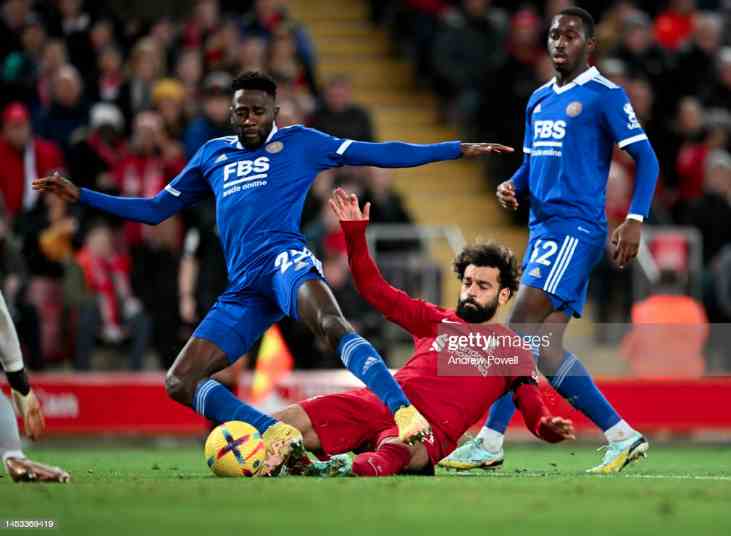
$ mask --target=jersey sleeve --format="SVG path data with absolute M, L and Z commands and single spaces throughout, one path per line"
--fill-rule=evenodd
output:
M 168 184 L 163 188 L 166 192 L 174 197 L 185 207 L 190 206 L 202 200 L 212 193 L 210 186 L 204 175 L 203 169 L 204 155 L 206 151 L 206 145 L 203 145 L 194 155 L 179 174 Z
M 413 336 L 422 337 L 434 335 L 434 324 L 440 322 L 444 316 L 435 305 L 413 298 L 401 290 L 395 288 L 386 282 L 369 253 L 365 233 L 367 221 L 341 221 L 341 226 L 345 234 L 348 254 L 348 260 L 357 290 L 367 302 L 380 312 L 389 320 L 399 325 Z
M 603 116 L 607 127 L 611 135 L 612 140 L 622 149 L 629 145 L 643 140 L 647 140 L 647 136 L 642 128 L 625 91 L 621 88 L 612 89 L 601 99 Z
M 352 141 L 346 139 L 335 137 L 317 130 L 309 128 L 303 128 L 301 136 L 304 141 L 304 155 L 307 162 L 318 171 L 338 167 L 343 165 L 343 155 Z

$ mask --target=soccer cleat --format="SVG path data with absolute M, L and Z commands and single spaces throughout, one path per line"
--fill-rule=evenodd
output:
M 57 467 L 49 466 L 35 462 L 26 458 L 18 458 L 10 457 L 5 460 L 5 466 L 8 473 L 14 482 L 51 482 L 66 483 L 70 481 L 70 475 L 65 471 Z
M 409 444 L 413 444 L 421 441 L 431 435 L 431 427 L 429 423 L 412 404 L 407 406 L 403 406 L 396 411 L 394 415 L 394 419 L 398 428 L 400 441 Z
M 303 438 L 301 432 L 292 426 L 282 422 L 277 422 L 266 430 L 262 436 L 266 449 L 266 456 L 263 465 L 257 476 L 277 476 L 283 466 L 287 463 L 290 458 L 299 459 L 303 456 L 306 456 L 303 443 Z
M 482 441 L 478 438 L 473 438 L 462 445 L 445 458 L 440 461 L 438 465 L 447 469 L 460 470 L 469 470 L 478 468 L 486 470 L 495 470 L 502 466 L 504 459 L 504 453 L 502 447 L 496 452 L 491 452 L 484 447 Z
M 352 470 L 352 458 L 344 453 L 339 455 L 333 455 L 328 461 L 313 461 L 308 467 L 303 476 L 326 477 L 343 477 L 354 476 Z
M 646 456 L 649 448 L 649 442 L 639 433 L 625 440 L 611 442 L 599 449 L 607 449 L 601 464 L 587 470 L 588 473 L 601 474 L 607 474 L 618 473 L 629 464 Z

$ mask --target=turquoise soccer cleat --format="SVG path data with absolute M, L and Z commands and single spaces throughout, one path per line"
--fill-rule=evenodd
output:
M 460 470 L 468 470 L 478 468 L 488 470 L 493 470 L 502 466 L 504 459 L 504 453 L 502 448 L 495 452 L 487 451 L 479 438 L 473 438 L 462 445 L 445 458 L 439 462 L 439 466 L 449 469 Z
M 333 455 L 328 461 L 312 461 L 306 469 L 304 476 L 327 477 L 344 477 L 353 476 L 352 469 L 352 458 L 344 453 L 339 455 Z
M 598 474 L 607 474 L 618 473 L 625 467 L 631 463 L 647 456 L 647 452 L 649 448 L 649 442 L 640 434 L 638 433 L 625 440 L 612 442 L 601 448 L 606 450 L 602 463 L 586 471 L 589 473 Z

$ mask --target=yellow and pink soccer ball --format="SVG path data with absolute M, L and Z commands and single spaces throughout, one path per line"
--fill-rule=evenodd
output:
M 257 475 L 263 465 L 266 449 L 260 433 L 250 424 L 240 421 L 229 421 L 218 426 L 210 433 L 205 443 L 204 452 L 207 464 L 214 474 L 223 477 L 249 477 Z

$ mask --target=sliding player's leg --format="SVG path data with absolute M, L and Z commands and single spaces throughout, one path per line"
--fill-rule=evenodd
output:
M 240 358 L 269 326 L 281 318 L 281 313 L 264 298 L 254 293 L 241 292 L 232 294 L 227 292 L 220 297 L 183 348 L 166 375 L 165 385 L 168 395 L 176 401 L 193 409 L 215 423 L 220 423 L 235 420 L 248 422 L 260 432 L 267 446 L 267 456 L 263 473 L 268 473 L 275 467 L 281 465 L 280 459 L 286 460 L 293 450 L 300 448 L 303 439 L 297 430 L 261 412 L 240 400 L 224 385 L 211 377 Z
M 331 290 L 321 278 L 313 277 L 300 284 L 298 291 L 298 315 L 316 335 L 322 338 L 333 350 L 337 351 L 344 365 L 370 389 L 388 407 L 397 423 L 400 438 L 408 443 L 420 440 L 429 435 L 430 429 L 429 424 L 410 402 L 401 388 L 391 374 L 381 356 L 371 344 L 354 331 L 349 322 L 345 319 Z

